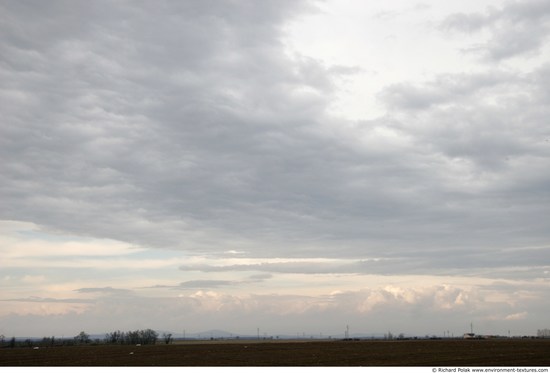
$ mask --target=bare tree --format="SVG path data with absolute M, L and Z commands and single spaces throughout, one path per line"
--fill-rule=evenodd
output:
M 105 341 L 106 343 L 115 344 L 120 344 L 124 343 L 124 333 L 119 330 L 109 333 L 107 333 L 105 337 Z
M 165 344 L 169 344 L 171 343 L 173 339 L 172 337 L 172 333 L 163 333 L 163 337 Z
M 78 335 L 74 337 L 75 342 L 79 344 L 86 344 L 90 342 L 90 336 L 86 333 L 83 331 L 81 331 Z

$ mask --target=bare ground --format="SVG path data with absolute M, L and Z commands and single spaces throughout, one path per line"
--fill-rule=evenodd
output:
M 302 342 L 282 341 L 273 342 L 265 341 L 240 341 L 239 343 L 220 341 L 196 343 L 189 342 L 169 345 L 129 346 L 108 345 L 86 346 L 64 346 L 35 349 L 22 347 L 0 349 L 0 366 L 515 366 L 550 366 L 550 340 L 531 339 L 523 340 L 419 340 L 397 341 L 321 341 Z

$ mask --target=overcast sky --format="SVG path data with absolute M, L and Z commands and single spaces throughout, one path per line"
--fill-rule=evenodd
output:
M 179 333 L 221 329 L 237 334 L 281 334 L 342 335 L 348 324 L 352 333 L 463 334 L 473 321 L 475 332 L 489 334 L 535 335 L 537 329 L 548 328 L 550 301 L 550 4 L 547 0 L 379 1 L 20 1 L 0 0 L 0 335 L 38 337 L 149 328 Z

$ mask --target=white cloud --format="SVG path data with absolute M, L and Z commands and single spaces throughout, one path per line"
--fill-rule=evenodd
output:
M 85 237 L 78 237 L 42 229 L 35 224 L 26 222 L 4 221 L 0 221 L 0 227 L 2 234 L 0 237 L 0 255 L 7 259 L 42 257 L 85 256 L 89 257 L 98 256 L 119 256 L 132 254 L 144 250 L 132 246 L 126 243 L 107 239 L 100 239 Z
M 263 294 L 233 295 L 220 291 L 202 290 L 165 297 L 154 297 L 128 296 L 121 299 L 116 297 L 100 298 L 89 304 L 76 315 L 74 308 L 64 308 L 68 323 L 64 328 L 56 320 L 55 305 L 64 303 L 63 299 L 56 301 L 41 299 L 33 304 L 47 304 L 47 308 L 35 309 L 26 316 L 6 315 L 2 319 L 19 326 L 22 322 L 29 322 L 29 328 L 39 320 L 47 320 L 58 326 L 58 332 L 73 333 L 72 328 L 85 324 L 100 330 L 132 328 L 143 324 L 143 316 L 150 320 L 158 320 L 158 329 L 179 330 L 183 325 L 190 333 L 214 328 L 225 329 L 238 335 L 249 332 L 252 324 L 254 332 L 257 324 L 270 333 L 293 334 L 296 329 L 310 333 L 329 335 L 342 331 L 347 322 L 357 332 L 367 333 L 402 332 L 409 334 L 439 333 L 439 329 L 452 330 L 455 335 L 461 335 L 469 326 L 470 321 L 474 320 L 477 329 L 484 334 L 495 334 L 503 327 L 512 328 L 505 322 L 527 320 L 534 316 L 523 309 L 537 303 L 537 299 L 525 300 L 521 305 L 511 306 L 497 299 L 513 295 L 503 290 L 489 292 L 476 286 L 438 285 L 412 286 L 392 285 L 310 296 L 293 294 Z M 109 315 L 107 323 L 99 324 L 98 319 Z M 484 324 L 490 320 L 493 324 Z
M 528 313 L 526 312 L 518 312 L 520 313 L 511 314 L 506 316 L 505 319 L 506 320 L 521 320 L 525 319 L 528 315 Z

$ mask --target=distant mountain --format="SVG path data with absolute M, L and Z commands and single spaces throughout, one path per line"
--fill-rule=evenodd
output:
M 185 339 L 208 339 L 233 338 L 242 337 L 244 336 L 239 334 L 226 331 L 217 329 L 208 330 L 199 332 L 191 333 L 185 332 Z M 183 338 L 183 333 L 181 332 L 179 333 L 173 333 L 173 337 L 176 339 L 179 339 Z

